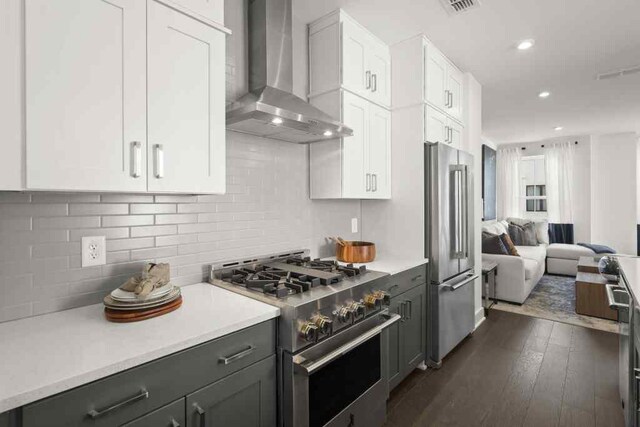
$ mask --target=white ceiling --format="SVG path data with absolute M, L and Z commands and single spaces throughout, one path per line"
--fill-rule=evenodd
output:
M 337 8 L 341 7 L 390 45 L 422 32 L 464 71 L 470 71 L 483 86 L 483 134 L 496 143 L 535 141 L 564 135 L 595 134 L 631 131 L 640 132 L 640 73 L 608 81 L 595 81 L 597 73 L 640 65 L 640 0 L 483 0 L 480 8 L 452 16 L 446 13 L 439 0 L 294 0 L 294 15 L 304 22 L 309 22 Z M 523 52 L 515 49 L 516 42 L 533 37 L 537 42 L 531 50 Z M 537 97 L 541 90 L 549 90 L 553 94 L 544 100 Z M 555 126 L 564 126 L 561 132 L 554 131 Z

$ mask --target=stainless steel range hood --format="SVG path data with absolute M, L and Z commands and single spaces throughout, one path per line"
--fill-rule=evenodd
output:
M 226 119 L 227 129 L 259 136 L 295 143 L 310 143 L 338 137 L 353 136 L 353 131 L 332 117 L 292 94 L 292 41 L 291 0 L 249 0 L 249 93 L 227 108 Z

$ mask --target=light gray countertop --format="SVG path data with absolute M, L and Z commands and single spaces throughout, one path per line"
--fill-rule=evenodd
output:
M 182 287 L 183 304 L 178 310 L 159 317 L 139 322 L 122 324 L 109 322 L 105 319 L 102 304 L 95 305 L 0 324 L 0 413 L 76 387 L 243 329 L 279 316 L 278 308 L 205 283 Z
M 619 256 L 618 259 L 622 270 L 622 274 L 637 304 L 640 304 L 640 258 L 634 257 Z
M 386 256 L 379 256 L 373 261 L 369 263 L 358 264 L 354 264 L 354 266 L 359 266 L 364 265 L 368 270 L 384 272 L 393 275 L 410 269 L 428 263 L 428 259 L 424 258 L 406 259 L 408 258 L 398 258 L 390 256 Z M 325 258 L 326 260 L 335 260 L 335 257 Z

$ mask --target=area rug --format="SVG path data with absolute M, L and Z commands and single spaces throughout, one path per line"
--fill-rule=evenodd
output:
M 544 275 L 526 300 L 521 306 L 500 301 L 491 308 L 504 311 L 561 322 L 584 327 L 617 333 L 619 328 L 617 322 L 605 319 L 581 315 L 575 312 L 575 277 Z

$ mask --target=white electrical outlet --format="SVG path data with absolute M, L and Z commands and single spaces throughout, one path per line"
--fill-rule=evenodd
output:
M 84 267 L 102 265 L 106 264 L 106 241 L 105 236 L 87 236 L 82 238 L 82 261 L 81 265 Z
M 352 218 L 351 223 L 351 225 L 352 233 L 357 233 L 358 231 L 358 218 Z

